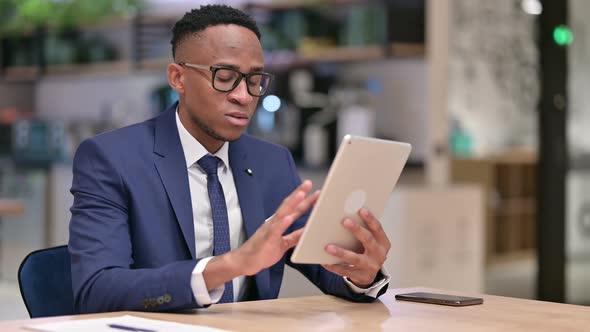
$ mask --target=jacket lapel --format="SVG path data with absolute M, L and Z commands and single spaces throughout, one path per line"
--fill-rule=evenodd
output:
M 171 106 L 160 116 L 156 119 L 155 132 L 155 143 L 154 147 L 155 159 L 155 166 L 160 176 L 172 206 L 187 245 L 193 259 L 196 259 L 195 246 L 195 240 L 191 198 L 188 180 L 188 173 L 185 159 L 176 125 L 175 114 L 177 103 Z
M 188 173 L 185 160 L 176 125 L 175 114 L 177 102 L 156 119 L 154 151 L 155 155 L 155 166 L 160 176 L 180 226 L 184 238 L 193 259 L 196 259 L 194 229 L 190 191 L 188 180 Z M 229 144 L 229 160 L 237 191 L 245 232 L 249 239 L 265 221 L 263 198 L 258 186 L 256 173 L 249 174 L 246 170 L 254 168 L 252 163 L 247 157 L 247 147 L 243 138 Z M 268 299 L 272 297 L 270 290 L 270 276 L 269 269 L 264 269 L 255 276 L 259 299 Z
M 247 151 L 247 147 L 243 138 L 229 144 L 229 159 L 235 183 L 241 210 L 243 222 L 247 238 L 250 238 L 255 232 L 265 221 L 263 198 L 259 189 L 257 178 L 258 175 L 253 168 L 253 162 L 248 158 Z M 267 268 L 257 274 L 255 278 L 260 299 L 267 299 L 271 297 L 270 290 L 270 274 Z M 254 170 L 251 174 L 248 169 Z

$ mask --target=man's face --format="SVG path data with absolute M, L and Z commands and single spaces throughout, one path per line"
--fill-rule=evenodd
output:
M 237 140 L 245 130 L 256 109 L 258 98 L 249 95 L 244 78 L 235 89 L 229 92 L 220 92 L 213 89 L 211 82 L 212 72 L 205 69 L 198 69 L 182 66 L 180 77 L 182 84 L 182 89 L 178 90 L 180 98 L 179 114 L 183 124 L 193 136 L 211 152 L 217 151 L 224 142 Z M 176 62 L 184 62 L 209 66 L 227 66 L 244 73 L 259 72 L 263 71 L 264 64 L 262 47 L 256 35 L 249 29 L 236 25 L 219 25 L 210 27 L 200 33 L 183 41 L 177 50 Z

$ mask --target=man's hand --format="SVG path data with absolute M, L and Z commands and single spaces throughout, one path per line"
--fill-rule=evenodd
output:
M 292 224 L 296 220 L 302 215 L 310 209 L 317 200 L 319 196 L 319 190 L 312 194 L 308 195 L 312 187 L 311 181 L 306 180 L 284 200 L 271 219 L 259 228 L 242 246 L 230 253 L 232 256 L 232 261 L 239 266 L 240 275 L 253 275 L 264 269 L 273 265 L 283 257 L 286 251 L 295 246 L 298 242 L 302 234 L 303 228 L 286 235 L 283 235 Z
M 242 246 L 223 255 L 214 257 L 207 265 L 203 273 L 206 285 L 208 290 L 216 288 L 228 281 L 242 275 L 255 275 L 260 271 L 273 265 L 283 257 L 285 252 L 297 244 L 302 234 L 303 228 L 286 235 L 283 235 L 292 224 L 302 215 L 313 206 L 319 196 L 319 190 L 309 195 L 312 185 L 311 181 L 306 180 L 287 197 L 283 201 L 273 216 L 252 235 Z
M 325 250 L 330 254 L 341 259 L 345 263 L 339 264 L 322 265 L 328 270 L 339 275 L 347 277 L 357 286 L 363 288 L 367 288 L 373 283 L 376 276 L 386 259 L 391 246 L 391 244 L 380 223 L 374 215 L 366 209 L 363 208 L 359 210 L 359 215 L 365 223 L 367 228 L 363 227 L 352 219 L 345 218 L 342 223 L 345 228 L 349 231 L 361 242 L 363 249 L 360 253 L 353 252 L 331 244 L 326 246 Z

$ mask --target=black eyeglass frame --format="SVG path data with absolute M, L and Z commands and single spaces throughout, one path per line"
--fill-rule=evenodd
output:
M 247 90 L 250 95 L 254 97 L 261 97 L 267 93 L 275 75 L 269 73 L 263 72 L 243 73 L 233 68 L 225 66 L 214 66 L 200 65 L 187 62 L 177 62 L 178 65 L 187 67 L 192 68 L 209 70 L 212 74 L 211 79 L 211 84 L 214 90 L 221 92 L 229 92 L 234 90 L 245 77 L 247 83 L 251 76 L 260 75 L 266 75 L 268 78 L 268 82 L 267 87 L 263 93 L 259 94 L 255 94 L 250 91 L 250 86 L 246 83 Z M 230 89 L 220 89 L 215 86 L 215 79 L 217 71 L 222 69 L 225 70 L 230 70 L 238 74 L 237 78 Z

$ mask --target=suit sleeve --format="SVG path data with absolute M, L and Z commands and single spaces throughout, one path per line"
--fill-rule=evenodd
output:
M 364 294 L 360 294 L 353 291 L 345 283 L 344 278 L 325 269 L 321 265 L 307 264 L 296 264 L 291 261 L 291 256 L 294 250 L 292 249 L 287 252 L 286 259 L 286 263 L 300 272 L 325 294 L 329 294 L 356 302 L 373 302 L 375 298 Z M 292 157 L 290 153 L 286 151 L 292 185 L 293 190 L 302 182 L 299 177 Z M 309 211 L 295 222 L 287 232 L 291 232 L 304 226 L 309 216 Z M 388 287 L 384 286 L 379 292 L 377 296 L 378 297 L 385 293 Z
M 91 139 L 83 142 L 77 150 L 73 165 L 73 182 L 71 190 L 74 200 L 71 212 L 69 250 L 71 255 L 72 283 L 76 312 L 83 313 L 130 310 L 151 311 L 159 311 L 189 308 L 197 306 L 190 287 L 190 278 L 197 261 L 193 260 L 179 261 L 160 267 L 135 269 L 131 242 L 128 206 L 129 200 L 121 174 L 107 154 Z

